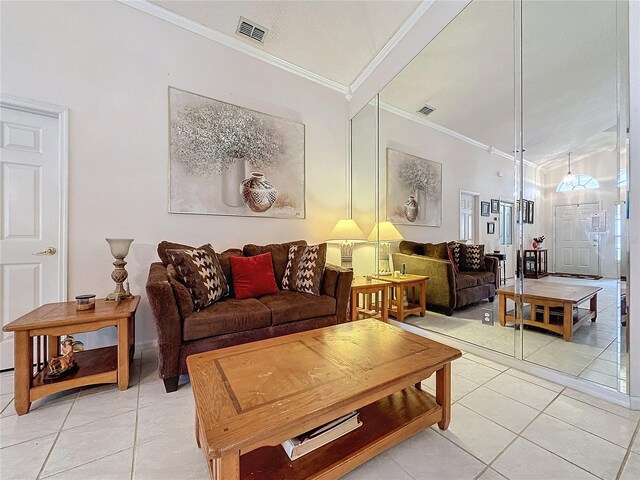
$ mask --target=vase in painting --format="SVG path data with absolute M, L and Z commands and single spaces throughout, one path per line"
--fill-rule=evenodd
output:
M 408 221 L 414 223 L 417 217 L 419 209 L 419 205 L 415 198 L 415 196 L 411 195 L 408 200 L 404 203 L 403 208 L 405 216 Z
M 265 177 L 263 173 L 259 172 L 251 172 L 251 176 L 241 182 L 240 191 L 245 205 L 254 212 L 261 213 L 270 209 L 276 200 L 278 194 L 277 190 Z

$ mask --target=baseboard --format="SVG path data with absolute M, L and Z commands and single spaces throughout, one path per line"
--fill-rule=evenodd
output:
M 640 397 L 632 397 L 608 387 L 555 370 L 525 361 L 460 340 L 420 328 L 415 326 L 390 319 L 390 323 L 411 332 L 487 359 L 561 385 L 633 410 L 640 410 Z

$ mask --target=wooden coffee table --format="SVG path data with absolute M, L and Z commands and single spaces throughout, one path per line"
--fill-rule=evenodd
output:
M 395 277 L 391 275 L 377 277 L 381 280 L 391 283 L 391 288 L 388 290 L 393 293 L 395 297 L 395 302 L 389 301 L 389 313 L 399 321 L 403 321 L 406 316 L 416 313 L 423 317 L 426 312 L 426 296 L 427 282 L 429 277 L 420 275 L 406 274 L 399 277 Z M 409 301 L 406 307 L 403 300 L 406 292 L 409 299 L 408 293 L 410 288 L 412 289 L 412 296 L 413 302 Z M 415 292 L 418 288 L 418 293 Z
M 105 383 L 118 383 L 120 390 L 128 389 L 129 378 L 129 363 L 133 353 L 135 333 L 135 313 L 140 300 L 139 295 L 119 302 L 108 302 L 101 299 L 96 301 L 95 310 L 76 311 L 75 302 L 53 303 L 44 305 L 4 326 L 3 331 L 14 333 L 14 359 L 15 408 L 18 415 L 26 414 L 29 410 L 31 403 L 38 399 L 54 393 L 81 386 Z M 87 350 L 73 354 L 79 367 L 78 371 L 48 384 L 44 379 L 49 359 L 59 354 L 60 336 L 65 335 L 95 331 L 107 327 L 116 327 L 118 335 L 117 345 Z
M 597 294 L 602 288 L 594 287 L 524 280 L 523 303 L 527 304 L 522 314 L 517 315 L 519 307 L 514 290 L 514 285 L 496 290 L 499 297 L 499 320 L 502 327 L 507 323 L 517 323 L 522 315 L 524 325 L 530 325 L 563 335 L 564 341 L 571 341 L 573 333 L 582 323 L 588 320 L 595 322 L 597 317 Z M 507 311 L 506 306 L 507 298 L 515 301 L 516 309 Z M 590 302 L 589 309 L 579 308 L 579 305 L 587 301 Z
M 442 430 L 448 427 L 450 416 L 451 361 L 462 356 L 460 351 L 373 319 L 368 319 L 226 348 L 187 357 L 187 363 L 196 404 L 196 439 L 204 454 L 211 479 L 221 480 L 250 479 L 335 479 L 415 433 L 437 423 Z M 358 409 L 363 426 L 299 459 L 291 462 L 279 443 L 345 414 Z M 420 382 L 436 373 L 436 397 L 421 390 Z

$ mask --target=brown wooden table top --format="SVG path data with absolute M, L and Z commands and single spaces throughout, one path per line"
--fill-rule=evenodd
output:
M 406 274 L 399 277 L 395 277 L 392 275 L 383 275 L 385 276 L 380 275 L 378 278 L 381 280 L 395 284 L 414 282 L 424 280 L 428 280 L 428 276 L 417 275 L 411 274 Z
M 603 289 L 600 287 L 594 287 L 579 285 L 571 285 L 549 282 L 541 282 L 538 280 L 525 280 L 523 291 L 524 296 L 532 298 L 549 299 L 579 303 L 585 299 L 593 295 Z M 498 294 L 514 295 L 515 285 L 501 287 L 497 291 Z
M 416 377 L 427 372 L 426 378 L 434 371 L 462 355 L 460 351 L 374 319 L 367 319 L 245 344 L 189 356 L 187 363 L 201 426 L 213 455 L 218 457 L 222 452 L 270 444 L 277 432 L 290 431 L 297 435 L 322 423 L 319 419 L 329 420 L 343 414 L 340 410 L 359 408 L 403 388 L 388 391 L 404 381 L 418 381 Z
M 140 296 L 136 296 L 117 302 L 108 302 L 103 299 L 96 299 L 96 309 L 81 311 L 76 311 L 76 301 L 46 304 L 26 314 L 3 327 L 3 332 L 20 331 L 57 326 L 62 326 L 129 317 L 135 313 L 140 300 Z
M 361 277 L 354 277 L 352 283 L 352 287 L 357 287 L 380 286 L 388 286 L 389 282 L 384 280 L 380 280 L 373 277 L 370 281 L 367 281 L 365 277 L 359 276 Z

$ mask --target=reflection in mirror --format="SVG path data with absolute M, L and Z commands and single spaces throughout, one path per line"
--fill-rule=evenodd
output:
M 406 241 L 398 243 L 392 256 L 394 270 L 399 270 L 404 263 L 407 273 L 427 276 L 426 316 L 409 315 L 404 322 L 510 355 L 514 354 L 514 325 L 499 326 L 496 291 L 506 281 L 513 282 L 515 259 L 515 168 L 512 156 L 514 137 L 514 54 L 513 2 L 473 1 L 380 92 L 380 185 L 384 208 L 381 214 L 394 223 Z
M 628 263 L 626 235 L 626 117 L 625 72 L 616 69 L 628 61 L 625 46 L 627 37 L 625 12 L 628 7 L 626 2 L 597 2 L 575 1 L 543 2 L 524 1 L 522 5 L 522 87 L 523 143 L 526 150 L 524 198 L 534 202 L 535 209 L 524 224 L 524 297 L 523 320 L 526 325 L 523 337 L 523 355 L 526 360 L 626 392 L 628 367 L 625 315 L 626 272 Z M 544 236 L 544 243 L 534 242 Z

